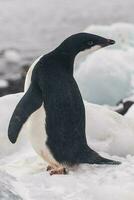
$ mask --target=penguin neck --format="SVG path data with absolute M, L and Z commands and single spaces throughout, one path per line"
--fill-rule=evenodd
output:
M 68 72 L 73 75 L 73 71 L 75 58 L 78 53 L 79 52 L 69 51 L 68 51 L 63 48 L 59 46 L 60 47 L 58 47 L 54 50 L 54 54 L 58 60 L 62 63 L 63 67 L 65 67 Z

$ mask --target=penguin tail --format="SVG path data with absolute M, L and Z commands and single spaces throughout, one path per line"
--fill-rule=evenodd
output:
M 84 159 L 83 162 L 83 163 L 94 164 L 99 164 L 102 165 L 100 164 L 113 165 L 117 165 L 121 164 L 121 162 L 105 158 L 101 156 L 96 152 L 89 148 L 88 149 L 86 156 L 87 157 L 84 156 L 85 161 Z

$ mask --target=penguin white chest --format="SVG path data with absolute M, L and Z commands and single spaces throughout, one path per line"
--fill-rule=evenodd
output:
M 46 144 L 47 139 L 47 135 L 45 125 L 46 125 L 45 123 L 46 115 L 45 110 L 43 106 L 43 104 L 40 108 L 31 115 L 27 123 L 27 127 L 30 140 L 31 143 L 33 147 L 37 154 L 38 154 L 46 161 L 50 164 L 53 165 L 57 164 L 56 160 L 53 157 L 51 153 Z
M 47 138 L 45 127 L 45 112 L 43 110 L 43 106 L 41 106 L 40 109 L 39 109 L 32 114 L 29 119 L 27 125 L 28 129 L 28 133 L 30 138 L 31 143 L 33 147 L 38 154 L 40 154 L 40 153 L 44 148 Z

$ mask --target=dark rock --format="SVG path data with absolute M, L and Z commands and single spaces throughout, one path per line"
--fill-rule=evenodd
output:
M 9 78 L 5 80 L 9 83 L 8 84 L 7 87 L 1 87 L 0 90 L 0 97 L 8 94 L 12 94 L 20 92 L 23 92 L 24 88 L 24 83 L 27 71 L 28 71 L 29 67 L 28 63 L 27 65 L 23 65 L 21 69 L 20 76 L 19 76 L 20 78 L 15 79 L 11 78 L 11 79 Z
M 115 111 L 120 114 L 123 115 L 125 115 L 134 103 L 134 100 L 131 99 L 130 101 L 128 97 L 127 99 L 122 100 L 117 103 L 117 105 L 114 110 Z

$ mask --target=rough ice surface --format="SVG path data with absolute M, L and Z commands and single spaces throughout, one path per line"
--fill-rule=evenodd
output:
M 99 50 L 92 54 L 86 56 L 85 60 L 80 62 L 76 69 L 75 76 L 77 80 L 82 93 L 84 99 L 85 99 L 89 102 L 100 104 L 105 104 L 114 105 L 123 98 L 132 95 L 134 92 L 134 35 L 133 37 L 134 31 L 134 25 L 129 24 L 125 23 L 119 23 L 109 26 L 91 26 L 84 31 L 88 32 L 98 34 L 108 38 L 113 38 L 116 42 L 116 44 L 110 47 Z
M 114 200 L 127 200 L 125 199 L 134 200 L 134 131 L 134 127 L 133 123 L 134 117 L 134 112 L 128 117 L 124 117 L 102 106 L 92 104 L 85 102 L 86 114 L 86 135 L 88 140 L 88 144 L 102 155 L 108 158 L 118 160 L 123 163 L 119 166 L 80 165 L 78 168 L 70 170 L 69 175 L 60 175 L 50 176 L 46 170 L 47 164 L 36 155 L 28 141 L 25 133 L 20 135 L 18 144 L 9 144 L 7 136 L 7 127 L 10 117 L 15 106 L 23 94 L 21 92 L 20 94 L 10 95 L 0 98 L 0 116 L 2 116 L 0 130 L 0 175 L 1 179 L 0 184 L 0 194 L 3 199 L 12 200 L 16 199 L 31 200 L 41 200 L 45 199 L 54 200 L 96 200 L 101 200 L 105 199 Z
M 10 175 L 3 172 L 0 172 L 0 178 L 1 176 L 0 183 L 0 199 L 3 200 L 22 200 L 22 198 L 18 195 L 13 186 L 14 182 L 16 181 L 15 178 Z

